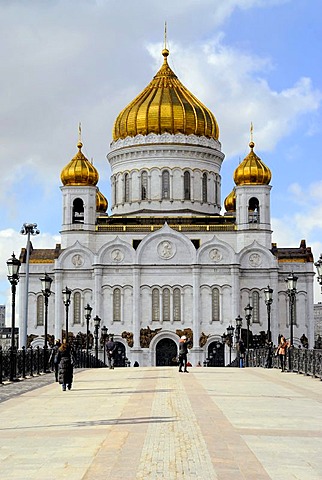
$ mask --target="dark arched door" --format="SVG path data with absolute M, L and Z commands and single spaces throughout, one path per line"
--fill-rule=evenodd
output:
M 113 364 L 117 367 L 125 367 L 128 359 L 126 357 L 126 353 L 125 346 L 120 342 L 115 342 L 116 344 L 115 363 Z
M 224 344 L 216 341 L 211 343 L 208 347 L 208 353 L 207 362 L 209 367 L 220 367 L 224 366 Z
M 157 344 L 156 349 L 156 366 L 174 366 L 178 363 L 176 361 L 177 353 L 177 344 L 172 340 L 168 338 L 165 338 L 160 340 Z

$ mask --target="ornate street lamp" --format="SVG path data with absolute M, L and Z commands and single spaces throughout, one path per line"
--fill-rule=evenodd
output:
M 62 291 L 63 297 L 63 302 L 65 306 L 65 310 L 66 326 L 66 341 L 68 344 L 68 316 L 69 306 L 71 302 L 71 295 L 72 291 L 66 286 L 64 290 Z
M 8 279 L 11 285 L 12 299 L 12 311 L 11 334 L 11 340 L 10 363 L 10 381 L 13 381 L 15 377 L 16 368 L 15 329 L 15 305 L 16 287 L 19 281 L 19 271 L 21 264 L 20 260 L 16 258 L 14 252 L 9 260 L 7 260 L 8 275 Z
M 94 318 L 95 336 L 95 349 L 96 367 L 98 363 L 98 333 L 101 320 L 98 316 L 97 314 Z
M 289 299 L 289 312 L 290 334 L 290 346 L 293 347 L 293 334 L 294 316 L 295 310 L 294 312 L 296 297 L 296 293 L 297 293 L 296 289 L 298 277 L 294 275 L 293 271 L 285 280 L 287 284 L 287 292 Z M 289 347 L 289 370 L 291 371 L 292 369 L 292 365 L 291 350 Z
M 316 266 L 318 275 L 317 279 L 319 284 L 321 285 L 321 293 L 322 291 L 322 254 L 321 252 L 319 259 L 314 265 Z
M 251 321 L 253 307 L 249 304 L 244 308 L 245 313 L 245 317 L 247 324 L 247 340 L 246 338 L 247 343 L 246 347 L 247 351 L 246 358 L 246 365 L 248 368 L 249 364 L 249 335 L 250 319 Z
M 106 366 L 106 341 L 108 328 L 105 326 L 104 325 L 101 329 L 102 333 L 103 343 L 103 348 L 104 362 L 104 366 Z
M 91 316 L 92 308 L 88 303 L 84 309 L 85 310 L 86 328 L 86 366 L 88 369 L 89 365 L 89 323 Z
M 233 339 L 233 333 L 235 329 L 234 328 L 232 325 L 229 325 L 227 328 L 227 334 L 229 342 L 229 364 L 231 364 L 231 355 Z
M 28 314 L 28 307 L 29 285 L 29 264 L 31 247 L 30 238 L 31 235 L 36 236 L 41 232 L 37 228 L 37 223 L 24 223 L 21 229 L 20 234 L 27 235 L 26 254 L 26 266 L 25 287 L 24 310 L 23 320 L 21 323 L 21 332 L 19 332 L 20 346 L 27 346 L 27 336 Z
M 241 318 L 239 314 L 238 316 L 235 320 L 236 324 L 237 337 L 237 341 L 239 341 L 241 333 L 242 321 L 242 316 Z
M 45 309 L 44 328 L 44 372 L 48 371 L 47 370 L 47 341 L 48 331 L 47 333 L 48 325 L 48 305 L 49 297 L 51 294 L 51 285 L 53 281 L 54 280 L 45 273 L 46 274 L 42 277 L 40 279 L 42 286 L 42 291 L 44 298 Z
M 268 285 L 266 289 L 264 290 L 265 298 L 265 303 L 267 307 L 267 315 L 268 321 L 267 334 L 267 338 L 269 344 L 271 341 L 271 305 L 273 301 L 273 289 L 271 289 L 269 285 Z

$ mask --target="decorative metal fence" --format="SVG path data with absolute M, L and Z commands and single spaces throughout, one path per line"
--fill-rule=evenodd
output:
M 290 348 L 287 353 L 286 363 L 286 367 L 288 371 L 313 377 L 322 380 L 322 349 L 316 349 L 312 350 L 306 349 Z M 249 351 L 248 364 L 251 367 L 266 367 L 268 351 L 264 348 L 260 348 Z M 272 368 L 279 368 L 279 360 L 278 356 L 273 355 L 272 360 Z
M 27 348 L 23 347 L 21 350 L 3 350 L 0 346 L 0 384 L 9 380 L 17 380 L 38 375 L 41 373 L 51 373 L 54 369 L 50 359 L 51 355 L 51 349 L 46 349 L 38 347 L 34 348 Z M 105 363 L 91 354 L 87 356 L 85 351 L 78 349 L 80 350 L 75 351 L 73 356 L 74 360 L 74 366 L 77 368 L 97 368 L 106 366 Z

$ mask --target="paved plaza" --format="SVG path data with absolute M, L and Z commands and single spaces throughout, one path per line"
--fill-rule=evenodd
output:
M 72 391 L 63 392 L 51 374 L 0 387 L 0 479 L 5 480 L 50 480 L 65 479 L 74 480 L 189 479 L 250 480 L 279 479 L 322 480 L 322 382 L 311 377 L 258 368 L 191 368 L 189 374 L 178 373 L 176 368 L 159 367 L 76 370 Z

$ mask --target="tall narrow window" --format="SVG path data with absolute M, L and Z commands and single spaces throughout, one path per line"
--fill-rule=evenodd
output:
M 259 202 L 257 198 L 253 197 L 249 200 L 248 215 L 249 213 L 249 223 L 260 223 L 260 216 Z
M 43 326 L 44 324 L 44 300 L 43 295 L 39 295 L 37 298 L 37 326 Z
M 176 321 L 180 321 L 181 319 L 181 293 L 179 288 L 175 288 L 173 292 L 173 320 Z
M 74 323 L 75 324 L 81 324 L 81 295 L 79 292 L 75 292 L 73 297 Z
M 252 292 L 252 305 L 253 309 L 252 312 L 252 319 L 253 323 L 260 323 L 259 306 L 259 294 L 257 291 L 253 291 L 255 292 Z
M 170 178 L 169 171 L 166 170 L 162 172 L 162 199 L 169 199 L 170 197 Z
M 148 179 L 148 175 L 146 171 L 143 171 L 141 174 L 141 200 L 146 200 L 147 198 L 147 189 Z
M 212 293 L 212 321 L 220 321 L 220 300 L 219 289 L 217 288 L 213 288 Z
M 125 173 L 124 178 L 124 202 L 129 202 L 129 174 L 127 173 Z
M 152 291 L 152 321 L 160 321 L 160 297 L 159 290 L 156 288 L 155 287 Z
M 121 292 L 119 288 L 115 288 L 113 292 L 113 321 L 121 321 Z
M 202 176 L 202 201 L 203 203 L 207 203 L 208 199 L 207 190 L 207 175 L 205 172 Z
M 163 291 L 163 306 L 162 304 L 163 310 L 163 321 L 169 321 L 170 319 L 170 290 L 167 288 L 166 287 Z
M 184 171 L 184 200 L 190 200 L 191 196 L 191 191 L 190 178 L 190 174 L 187 170 L 185 173 Z
M 117 188 L 118 182 L 116 176 L 114 178 L 114 205 L 118 204 L 117 203 Z
M 83 200 L 79 198 L 76 198 L 73 202 L 73 223 L 84 223 L 84 207 Z

